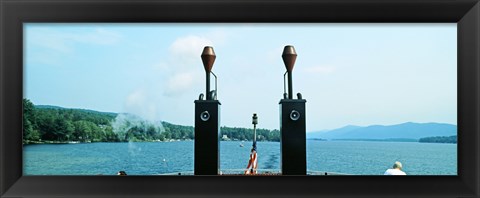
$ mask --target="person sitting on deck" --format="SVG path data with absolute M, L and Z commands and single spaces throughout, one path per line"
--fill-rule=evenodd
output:
M 251 152 L 249 162 L 247 168 L 247 170 L 245 170 L 245 174 L 256 174 L 257 172 L 257 157 L 256 146 L 253 146 L 251 150 Z
M 117 175 L 122 176 L 126 176 L 127 175 L 125 171 L 121 170 L 123 171 L 119 171 L 117 174 Z
M 402 171 L 402 164 L 400 162 L 396 161 L 394 164 L 392 169 L 387 169 L 384 174 L 385 175 L 406 175 L 406 173 Z

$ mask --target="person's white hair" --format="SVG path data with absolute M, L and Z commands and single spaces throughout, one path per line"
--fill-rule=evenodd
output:
M 398 161 L 396 161 L 393 166 L 394 169 L 399 168 L 397 169 L 402 169 L 402 164 Z

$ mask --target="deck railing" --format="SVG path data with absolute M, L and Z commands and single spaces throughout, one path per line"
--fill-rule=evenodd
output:
M 353 175 L 351 174 L 341 173 L 337 172 L 323 171 L 311 171 L 307 170 L 307 175 L 317 176 L 334 175 Z M 245 175 L 244 173 L 245 169 L 223 169 L 220 171 L 220 175 Z M 257 175 L 282 175 L 280 169 L 257 169 Z M 181 172 L 176 172 L 160 174 L 158 175 L 194 175 L 194 171 L 185 171 Z

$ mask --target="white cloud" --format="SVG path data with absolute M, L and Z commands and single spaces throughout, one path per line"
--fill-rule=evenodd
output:
M 215 30 L 201 35 L 192 35 L 194 34 L 179 37 L 173 41 L 169 48 L 169 59 L 155 64 L 153 66 L 158 72 L 162 73 L 166 72 L 170 74 L 162 83 L 164 87 L 163 95 L 170 97 L 181 95 L 188 91 L 191 91 L 193 87 L 201 81 L 203 75 L 204 75 L 201 58 L 201 54 L 205 46 L 211 46 L 215 47 L 216 44 L 220 45 L 226 41 L 227 36 L 225 32 L 220 30 Z
M 185 37 L 181 37 L 175 40 L 169 48 L 172 56 L 173 56 L 176 62 L 185 63 L 190 63 L 195 61 L 199 59 L 202 51 L 205 46 L 212 46 L 213 42 L 205 37 L 193 35 L 190 35 Z
M 137 89 L 129 94 L 127 97 L 125 104 L 125 110 L 133 114 L 141 116 L 146 119 L 149 120 L 153 121 L 157 119 L 157 106 L 155 102 L 154 104 L 155 99 L 151 99 L 156 97 L 150 94 L 150 93 L 143 89 Z
M 188 72 L 184 73 L 180 73 L 176 74 L 169 79 L 168 81 L 167 88 L 165 91 L 165 95 L 170 96 L 174 95 L 178 95 L 190 90 L 193 85 L 198 81 L 200 77 L 198 74 L 194 74 L 193 72 Z
M 205 36 L 197 35 L 188 35 L 176 38 L 169 46 L 167 58 L 155 63 L 151 65 L 152 71 L 157 78 L 144 85 L 139 86 L 127 96 L 125 103 L 125 111 L 140 116 L 149 120 L 160 120 L 165 113 L 178 110 L 174 104 L 181 100 L 192 97 L 186 93 L 194 91 L 194 86 L 198 86 L 201 81 L 204 74 L 201 58 L 201 54 L 205 46 L 211 46 L 215 43 Z M 225 39 L 221 32 L 211 33 L 218 39 Z M 87 38 L 91 41 L 94 41 L 94 38 Z M 171 116 L 168 117 L 173 119 Z
M 226 42 L 227 38 L 227 33 L 221 29 L 217 29 L 200 35 L 194 35 L 192 34 L 184 36 L 179 37 L 170 45 L 169 49 L 170 55 L 169 54 L 170 59 L 166 62 L 168 63 L 163 62 L 156 65 L 156 68 L 162 68 L 166 69 L 164 65 L 169 65 L 170 67 L 175 66 L 175 68 L 186 69 L 190 69 L 190 67 L 193 67 L 192 64 L 196 64 L 200 61 L 201 62 L 200 56 L 205 46 L 213 46 L 214 48 L 222 45 Z M 194 66 L 197 67 L 197 65 Z

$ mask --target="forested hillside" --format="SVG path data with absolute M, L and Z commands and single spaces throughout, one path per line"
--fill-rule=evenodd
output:
M 115 142 L 138 141 L 157 141 L 188 140 L 194 139 L 194 127 L 178 125 L 163 121 L 155 122 L 145 120 L 135 115 L 129 114 L 108 113 L 82 109 L 70 109 L 54 106 L 49 106 L 43 105 L 35 106 L 29 99 L 23 99 L 24 112 L 23 121 L 24 124 L 23 137 L 23 143 L 60 142 L 68 142 L 72 141 L 85 142 Z M 253 140 L 253 129 L 225 127 L 221 127 L 221 136 L 226 135 L 227 139 L 234 140 Z M 280 135 L 279 130 L 257 129 L 257 141 L 280 141 Z
M 452 143 L 456 144 L 457 142 L 457 137 L 456 135 L 454 136 L 441 136 L 429 137 L 421 138 L 420 137 L 419 142 L 426 143 Z

